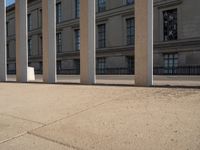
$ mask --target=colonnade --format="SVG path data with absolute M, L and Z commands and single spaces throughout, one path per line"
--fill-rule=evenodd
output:
M 136 24 L 135 47 L 135 84 L 141 86 L 149 86 L 153 85 L 153 0 L 135 0 L 135 20 Z M 80 78 L 81 84 L 96 84 L 96 52 L 95 37 L 96 19 L 95 0 L 80 0 L 80 37 L 81 41 L 80 52 Z M 57 83 L 56 62 L 56 0 L 42 0 L 42 5 L 43 21 L 42 25 L 43 45 L 43 81 L 46 83 Z M 27 0 L 16 0 L 15 6 L 16 22 L 16 70 L 17 82 L 28 82 L 28 41 L 27 18 Z M 0 48 L 0 81 L 7 81 L 6 39 L 6 0 L 1 0 L 0 3 Z

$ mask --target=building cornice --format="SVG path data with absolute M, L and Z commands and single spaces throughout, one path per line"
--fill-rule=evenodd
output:
M 156 7 L 163 8 L 172 6 L 181 4 L 182 2 L 183 4 L 183 0 L 159 0 L 155 2 L 154 3 L 154 7 Z

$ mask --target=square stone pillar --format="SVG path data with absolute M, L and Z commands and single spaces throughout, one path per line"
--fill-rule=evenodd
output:
M 54 83 L 57 81 L 56 64 L 56 0 L 42 0 L 42 15 L 43 21 L 42 25 L 43 37 L 43 78 L 44 82 L 49 83 Z
M 135 0 L 135 22 L 136 30 L 135 28 L 136 33 L 135 38 L 135 84 L 139 86 L 149 86 L 153 85 L 153 0 Z
M 27 82 L 28 78 L 28 43 L 27 45 L 28 41 L 27 24 L 27 1 L 25 0 L 16 0 L 15 6 L 16 24 L 16 71 L 17 81 L 20 82 Z
M 96 19 L 95 0 L 80 0 L 80 80 L 82 84 L 95 84 L 96 80 L 96 40 L 95 39 Z
M 7 79 L 7 57 L 6 53 L 7 49 L 6 44 L 7 46 L 6 35 L 6 9 L 5 0 L 0 0 L 0 21 L 1 19 L 0 24 L 0 37 L 1 35 L 0 40 L 0 81 L 6 81 Z

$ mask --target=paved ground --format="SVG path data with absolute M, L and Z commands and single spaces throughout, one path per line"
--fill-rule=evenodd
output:
M 199 77 L 188 78 L 188 77 L 156 77 L 156 83 L 158 86 L 154 88 L 148 88 L 129 86 L 134 82 L 131 77 L 120 77 L 116 76 L 98 77 L 98 86 L 87 86 L 75 84 L 69 84 L 70 81 L 74 83 L 78 82 L 77 76 L 64 77 L 59 75 L 59 83 L 68 82 L 68 84 L 61 84 L 51 85 L 38 83 L 41 77 L 38 77 L 37 83 L 19 84 L 13 82 L 5 83 L 0 83 L 0 150 L 88 150 L 92 149 L 97 150 L 200 150 L 200 98 Z M 174 85 L 175 87 L 162 87 L 159 85 L 167 85 L 169 84 Z M 176 86 L 185 85 L 183 89 Z M 117 86 L 111 85 L 116 83 L 122 86 Z M 14 80 L 11 76 L 9 80 Z M 187 78 L 187 81 L 182 81 Z

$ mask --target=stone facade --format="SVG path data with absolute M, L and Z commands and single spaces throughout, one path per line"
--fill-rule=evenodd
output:
M 200 65 L 200 12 L 199 8 L 200 4 L 200 0 L 154 0 L 154 66 L 157 73 L 177 73 L 176 67 L 194 67 L 198 69 Z M 97 30 L 96 38 L 97 52 L 97 73 L 102 74 L 128 74 L 133 73 L 134 67 L 134 42 L 130 42 L 130 40 L 134 41 L 133 33 L 134 35 L 134 24 L 130 23 L 132 18 L 134 22 L 134 2 L 132 5 L 131 1 L 123 0 L 106 0 L 105 5 L 97 3 L 96 12 L 97 10 Z M 79 60 L 80 54 L 78 49 L 79 45 L 78 37 L 79 33 L 79 12 L 77 0 L 57 0 L 57 67 L 58 73 L 75 74 L 79 74 L 80 62 Z M 36 72 L 41 73 L 42 71 L 42 9 L 41 0 L 29 0 L 28 7 L 28 18 L 29 38 L 28 42 L 29 54 L 29 65 L 35 68 Z M 7 35 L 8 73 L 14 73 L 16 68 L 15 65 L 16 58 L 15 45 L 15 6 L 13 4 L 7 8 Z M 173 27 L 167 31 L 164 31 L 164 21 Z M 176 34 L 167 37 L 166 35 L 172 32 Z M 166 21 L 164 14 L 168 15 Z

